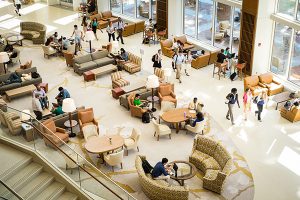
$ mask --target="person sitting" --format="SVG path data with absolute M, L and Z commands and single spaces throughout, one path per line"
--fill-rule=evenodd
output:
M 150 30 L 153 32 L 154 31 L 154 27 L 153 20 L 150 18 L 149 20 L 145 22 L 145 31 Z
M 71 45 L 69 40 L 65 37 L 64 38 L 63 36 L 62 41 L 63 50 L 68 50 L 68 47 Z
M 224 51 L 224 55 L 228 57 L 230 54 L 230 48 L 228 46 Z
M 224 55 L 224 48 L 223 50 L 222 48 L 220 53 L 218 53 L 217 58 L 217 63 L 221 64 L 221 66 L 220 66 L 222 71 L 225 72 L 225 70 L 227 67 L 227 63 L 226 59 L 227 59 L 226 55 Z
M 49 39 L 48 37 L 45 43 L 45 46 L 49 46 L 52 41 L 50 40 L 52 40 L 51 37 Z
M 52 36 L 53 42 L 58 43 L 59 38 L 58 37 L 58 33 L 56 31 Z
M 59 94 L 54 98 L 58 100 L 57 101 L 58 105 L 61 105 L 62 107 L 63 100 L 67 98 L 70 98 L 70 95 L 68 91 L 62 87 L 59 87 L 58 90 L 59 90 Z
M 37 89 L 33 91 L 33 96 L 36 96 L 34 95 L 39 94 L 39 100 L 43 110 L 46 108 L 47 110 L 48 108 L 48 101 L 46 93 L 43 88 L 42 89 L 39 85 L 35 88 Z
M 189 103 L 188 109 L 193 110 L 195 110 L 197 112 L 201 112 L 201 111 L 204 106 L 202 102 L 201 104 L 200 100 L 199 102 L 196 96 L 190 104 Z
M 194 127 L 196 126 L 197 122 L 202 122 L 204 120 L 204 116 L 202 112 L 198 112 L 196 115 L 196 119 L 192 122 L 191 126 Z
M 142 100 L 140 98 L 140 94 L 136 94 L 133 102 L 134 106 L 142 107 L 146 107 L 148 103 L 146 102 L 148 101 Z
M 153 169 L 151 173 L 153 179 L 158 180 L 164 180 L 168 182 L 170 185 L 170 176 L 168 172 L 166 172 L 170 170 L 168 166 L 167 167 L 168 160 L 167 158 L 163 158 L 162 161 L 157 163 Z
M 43 119 L 42 118 L 42 114 L 43 110 L 41 106 L 39 98 L 40 98 L 38 93 L 34 95 L 32 99 L 32 109 L 35 115 L 36 115 L 36 119 L 39 120 Z
M 4 50 L 5 51 L 8 53 L 10 60 L 12 58 L 16 58 L 18 56 L 18 52 L 12 45 L 8 44 L 8 46 L 7 44 Z
M 52 103 L 53 107 L 52 106 L 51 113 L 55 115 L 56 115 L 56 116 L 64 113 L 62 109 L 62 106 L 58 104 Z
M 129 57 L 128 56 L 128 52 L 126 52 L 124 48 L 121 48 L 120 51 L 121 52 L 120 56 L 121 60 L 126 61 L 128 61 Z

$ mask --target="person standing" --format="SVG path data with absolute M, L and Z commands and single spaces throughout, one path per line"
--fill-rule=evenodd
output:
M 21 8 L 21 1 L 19 0 L 14 0 L 14 4 L 16 9 L 15 10 L 16 13 L 20 16 L 21 16 L 20 12 L 19 12 Z
M 38 93 L 36 93 L 32 99 L 32 108 L 37 120 L 41 120 L 42 118 L 42 114 L 43 110 L 39 99 L 40 97 Z
M 190 49 L 189 51 L 188 49 L 187 54 L 185 60 L 184 69 L 186 76 L 191 76 L 188 74 L 188 70 L 189 71 L 191 67 L 191 63 L 193 58 L 192 57 Z
M 39 85 L 35 88 L 37 89 L 33 91 L 33 95 L 34 97 L 37 93 L 39 96 L 39 100 L 43 110 L 44 108 L 48 109 L 47 95 L 46 94 L 43 88 L 42 89 Z
M 123 33 L 125 25 L 122 19 L 120 18 L 122 17 L 118 17 L 118 22 L 115 24 L 117 24 L 116 27 L 118 34 L 117 40 L 118 42 L 120 38 L 122 44 L 124 44 L 123 37 Z
M 90 24 L 90 28 L 91 27 L 97 41 L 98 41 L 97 33 L 98 23 L 96 16 L 95 19 L 94 17 Z
M 109 41 L 110 43 L 112 37 L 113 41 L 115 41 L 115 27 L 114 27 L 112 22 L 110 21 L 108 21 L 108 25 L 106 29 L 107 34 L 108 33 Z
M 84 16 L 83 17 L 81 25 L 83 30 L 84 35 L 83 33 L 83 40 L 86 34 L 88 25 L 87 21 L 87 17 L 85 16 Z
M 244 119 L 246 122 L 247 118 L 248 112 L 251 111 L 251 106 L 252 94 L 250 89 L 248 88 L 247 87 L 244 93 L 243 98 L 244 114 Z
M 226 115 L 226 119 L 231 120 L 232 125 L 236 124 L 234 122 L 233 112 L 233 108 L 235 104 L 236 103 L 237 103 L 239 108 L 240 108 L 238 97 L 237 90 L 236 88 L 232 88 L 230 93 L 226 96 L 226 99 L 229 101 L 225 104 L 228 104 L 228 111 Z
M 174 56 L 173 61 L 175 63 L 176 73 L 176 79 L 180 80 L 179 81 L 179 83 L 182 83 L 181 78 L 181 71 L 182 65 L 185 61 L 185 56 L 184 56 L 182 51 L 179 51 L 179 54 Z
M 261 112 L 262 114 L 264 103 L 265 105 L 266 94 L 267 93 L 263 92 L 259 95 L 257 102 L 257 109 L 259 110 L 255 111 L 255 115 L 258 115 L 258 121 L 262 122 L 261 117 Z
M 78 26 L 76 25 L 74 25 L 74 29 L 72 34 L 71 36 L 72 38 L 74 34 L 75 36 L 75 56 L 78 50 L 79 52 L 81 49 L 81 42 L 83 35 L 82 31 L 78 29 Z
M 154 61 L 153 66 L 155 72 L 155 68 L 162 68 L 161 59 L 162 61 L 162 53 L 160 48 L 156 54 L 155 54 L 153 58 L 154 58 Z

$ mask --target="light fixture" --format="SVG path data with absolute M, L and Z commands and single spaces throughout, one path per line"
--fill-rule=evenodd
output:
M 62 108 L 63 112 L 69 113 L 69 120 L 71 132 L 69 136 L 71 137 L 75 137 L 76 135 L 73 131 L 72 118 L 71 113 L 76 110 L 76 108 L 74 100 L 71 98 L 67 98 L 63 100 Z
M 6 66 L 7 62 L 11 61 L 10 60 L 8 55 L 7 52 L 0 52 L 0 63 L 2 63 L 4 68 L 4 72 L 7 73 L 7 69 Z
M 118 41 L 112 41 L 112 53 L 116 54 L 117 53 L 119 48 L 119 44 Z
M 164 70 L 163 68 L 164 74 L 165 78 L 166 76 L 167 81 L 166 82 L 170 81 L 169 80 L 169 78 L 172 74 L 172 69 L 170 68 L 165 68 Z
M 93 31 L 87 31 L 85 35 L 85 37 L 87 40 L 88 42 L 89 40 L 89 53 L 92 53 L 91 41 L 94 40 L 95 40 L 95 36 Z
M 146 84 L 146 87 L 152 90 L 152 112 L 155 112 L 156 110 L 156 108 L 154 108 L 154 88 L 160 87 L 159 86 L 159 78 L 155 75 L 151 75 L 149 76 L 148 76 Z

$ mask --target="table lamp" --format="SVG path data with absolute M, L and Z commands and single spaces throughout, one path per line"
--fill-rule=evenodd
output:
M 73 132 L 72 119 L 71 113 L 76 110 L 76 108 L 74 100 L 71 98 L 67 98 L 63 100 L 62 108 L 63 112 L 69 113 L 69 119 L 71 132 L 69 136 L 71 137 L 75 137 L 77 135 Z
M 169 80 L 169 78 L 172 74 L 172 69 L 170 68 L 165 68 L 164 70 L 163 68 L 164 74 L 165 78 L 166 76 L 167 81 L 166 82 L 170 81 Z
M 119 48 L 119 44 L 118 41 L 113 41 L 112 44 L 112 53 L 115 54 L 117 53 Z
M 4 68 L 4 72 L 7 73 L 6 66 L 7 62 L 11 61 L 10 60 L 8 55 L 7 52 L 0 52 L 0 63 L 2 63 Z
M 95 40 L 95 36 L 93 31 L 87 31 L 85 35 L 86 40 L 89 41 L 89 53 L 92 53 L 91 41 L 94 40 Z
M 146 87 L 152 90 L 152 112 L 155 112 L 156 110 L 156 108 L 154 108 L 154 88 L 160 87 L 159 86 L 159 78 L 155 75 L 151 75 L 149 76 L 148 76 L 146 84 Z

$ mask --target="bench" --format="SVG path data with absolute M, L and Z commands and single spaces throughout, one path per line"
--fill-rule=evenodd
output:
M 99 68 L 94 69 L 89 71 L 88 73 L 93 74 L 94 78 L 95 81 L 97 77 L 104 74 L 111 72 L 117 71 L 118 69 L 116 68 L 118 67 L 112 64 L 110 64 Z
M 22 96 L 28 94 L 32 94 L 32 92 L 37 88 L 32 84 L 30 85 L 25 86 L 10 90 L 6 91 L 5 92 L 8 101 L 11 101 L 11 99 L 17 97 Z

